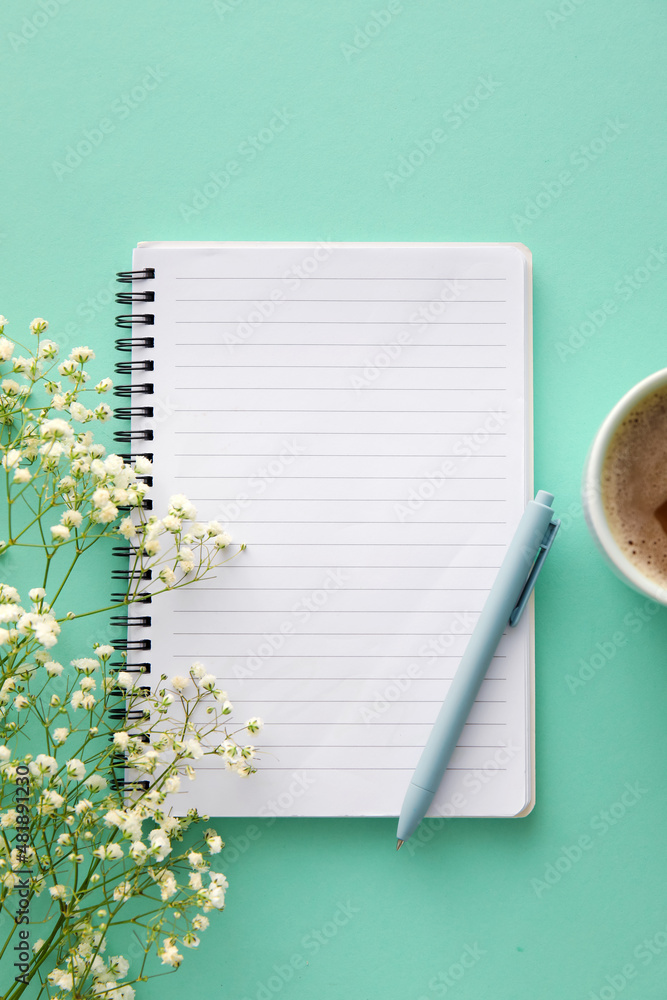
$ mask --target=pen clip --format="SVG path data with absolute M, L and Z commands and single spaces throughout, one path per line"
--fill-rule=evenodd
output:
M 509 624 L 512 628 L 517 625 L 534 587 L 545 560 L 550 550 L 561 523 L 560 519 L 554 519 L 550 523 L 543 539 L 539 546 L 537 555 L 523 589 L 509 619 Z

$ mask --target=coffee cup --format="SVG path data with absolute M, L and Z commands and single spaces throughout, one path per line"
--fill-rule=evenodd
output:
M 631 497 L 641 485 L 642 448 L 645 443 L 648 466 L 653 462 L 650 437 L 641 441 L 641 420 L 667 397 L 667 368 L 654 373 L 637 384 L 616 404 L 602 424 L 594 439 L 585 464 L 582 485 L 582 501 L 587 524 L 598 547 L 612 569 L 626 584 L 655 601 L 667 606 L 667 526 L 645 514 L 650 531 L 639 531 L 639 535 L 652 533 L 650 539 L 640 538 L 641 543 L 648 542 L 642 551 L 639 543 L 633 548 L 634 539 L 628 541 L 628 535 L 638 533 L 634 530 L 624 530 L 627 523 L 632 523 L 632 511 L 618 510 L 625 501 L 622 488 L 613 497 L 608 484 L 621 482 L 614 465 L 622 466 L 624 453 L 633 456 L 632 478 L 628 487 L 627 504 L 631 503 Z M 635 435 L 634 440 L 622 441 L 629 428 Z M 664 550 L 657 548 L 662 537 L 664 531 Z

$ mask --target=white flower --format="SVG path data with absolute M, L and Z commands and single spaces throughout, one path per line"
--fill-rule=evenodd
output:
M 11 759 L 11 752 L 9 748 L 5 745 L 0 745 L 0 763 L 4 763 Z
M 204 862 L 203 855 L 199 852 L 192 851 L 188 853 L 187 858 L 190 865 L 195 869 L 199 869 L 205 867 Z
M 159 573 L 159 579 L 168 587 L 172 587 L 176 581 L 176 575 L 173 570 L 169 567 L 163 567 Z
M 21 695 L 15 697 L 13 704 L 15 710 L 20 711 L 24 708 L 28 706 L 29 702 L 27 698 Z
M 208 888 L 203 890 L 201 894 L 204 899 L 204 909 L 207 910 L 213 908 L 222 909 L 224 906 L 225 892 L 228 887 L 228 883 L 224 875 L 220 873 L 210 873 L 210 884 Z
M 124 517 L 121 521 L 118 527 L 119 533 L 129 540 L 137 536 L 137 529 L 130 517 Z
M 41 602 L 44 598 L 46 594 L 45 588 L 34 588 L 29 591 L 29 596 L 30 600 L 36 603 Z
M 74 812 L 77 816 L 89 811 L 93 809 L 93 804 L 90 800 L 86 799 L 81 799 L 75 806 Z
M 15 470 L 13 478 L 13 481 L 20 484 L 24 484 L 29 482 L 32 478 L 31 474 L 28 469 L 20 468 Z
M 93 414 L 98 421 L 103 422 L 107 421 L 110 417 L 112 412 L 111 407 L 106 404 L 100 404 L 94 409 Z M 128 989 L 131 987 L 127 987 Z
M 33 635 L 39 644 L 46 648 L 50 648 L 57 643 L 57 638 L 61 630 L 60 626 L 53 615 L 34 612 L 29 612 L 23 614 L 18 620 L 16 628 L 21 635 Z
M 109 971 L 117 978 L 122 978 L 127 974 L 129 967 L 129 961 L 123 956 L 118 955 L 110 958 L 109 957 L 108 964 Z
M 67 887 L 61 884 L 57 884 L 54 886 L 49 888 L 49 893 L 53 899 L 65 899 L 67 892 Z
M 59 418 L 44 420 L 40 425 L 40 437 L 47 439 L 62 439 L 71 440 L 73 437 L 73 432 L 71 426 L 66 420 Z
M 177 968 L 182 961 L 183 957 L 178 951 L 175 942 L 176 939 L 172 937 L 166 937 L 162 946 L 157 952 L 159 957 L 161 957 L 163 965 L 168 965 Z
M 193 551 L 186 547 L 181 547 L 178 553 L 177 561 L 184 574 L 191 573 L 195 566 L 195 559 Z
M 73 693 L 70 704 L 73 709 L 83 708 L 84 710 L 89 711 L 93 709 L 96 703 L 95 697 L 91 694 L 85 694 L 82 690 L 78 690 Z
M 182 519 L 172 514 L 167 514 L 162 520 L 162 524 L 167 531 L 174 533 L 181 530 L 182 524 Z
M 132 887 L 130 881 L 124 881 L 117 885 L 113 892 L 113 899 L 117 902 L 128 900 L 132 894 Z
M 47 789 L 41 793 L 38 811 L 43 815 L 48 815 L 52 813 L 63 805 L 65 801 L 64 797 L 52 789 Z
M 205 676 L 207 672 L 205 667 L 198 661 L 196 661 L 192 664 L 190 674 L 195 678 L 200 679 Z
M 105 393 L 111 388 L 113 384 L 111 378 L 105 378 L 95 385 L 95 391 L 98 393 Z
M 128 690 L 135 686 L 136 681 L 132 674 L 122 671 L 117 674 L 116 681 L 118 687 Z
M 107 782 L 105 778 L 98 774 L 91 774 L 84 782 L 85 786 L 91 791 L 99 791 L 107 787 Z
M 167 778 L 164 783 L 164 790 L 168 793 L 174 793 L 180 791 L 181 782 L 180 777 L 177 773 Z
M 195 520 L 197 515 L 196 509 L 186 496 L 182 494 L 177 494 L 170 497 L 168 508 L 169 514 L 174 514 L 180 517 L 191 520 Z
M 100 523 L 111 523 L 118 515 L 118 508 L 113 503 L 109 501 L 105 505 L 95 512 L 95 520 Z
M 137 840 L 132 842 L 129 851 L 130 855 L 136 864 L 142 864 L 148 854 L 148 849 L 142 841 Z
M 70 536 L 70 529 L 64 525 L 55 525 L 50 528 L 51 533 L 55 542 L 59 542 L 68 540 Z
M 207 929 L 210 923 L 209 918 L 202 914 L 196 914 L 192 921 L 192 925 L 194 929 L 199 930 L 203 930 Z
M 0 622 L 4 623 L 17 621 L 21 616 L 24 613 L 22 608 L 16 604 L 5 603 L 0 605 Z
M 40 938 L 33 944 L 32 949 L 34 952 L 38 952 L 43 947 L 45 943 L 45 939 Z
M 58 767 L 57 761 L 54 757 L 40 753 L 29 765 L 29 769 L 32 774 L 36 776 L 44 775 L 48 774 L 52 775 L 57 771 Z
M 55 661 L 50 660 L 44 664 L 44 668 L 50 676 L 60 676 L 62 673 L 64 668 L 63 665 Z
M 7 361 L 11 358 L 14 348 L 14 344 L 3 335 L 0 339 L 0 361 Z
M 78 422 L 84 422 L 90 418 L 91 412 L 87 408 L 77 401 L 75 401 L 70 404 L 69 411 L 73 419 Z
M 18 467 L 21 457 L 21 451 L 17 449 L 11 449 L 2 457 L 2 466 L 7 470 Z
M 20 596 L 17 590 L 12 586 L 0 582 L 0 604 L 7 603 L 20 603 Z
M 161 874 L 159 882 L 161 897 L 163 901 L 168 899 L 175 895 L 178 889 L 177 883 L 173 873 L 167 871 Z
M 200 939 L 196 936 L 189 932 L 183 937 L 183 943 L 186 947 L 190 948 L 194 948 L 198 947 L 200 943 Z
M 81 346 L 73 349 L 70 353 L 70 359 L 77 362 L 84 362 L 90 359 L 94 359 L 95 357 L 94 351 L 88 347 Z
M 69 734 L 69 730 L 65 726 L 60 728 L 56 728 L 53 733 L 53 740 L 56 744 L 60 744 L 64 742 L 67 738 Z
M 80 511 L 68 509 L 61 516 L 61 523 L 68 527 L 78 527 L 81 525 L 83 517 Z
M 58 350 L 58 345 L 53 341 L 46 339 L 40 343 L 38 353 L 39 358 L 53 359 L 57 356 Z
M 254 734 L 258 733 L 262 728 L 263 724 L 262 719 L 258 717 L 253 717 L 246 722 L 245 728 L 250 732 Z
M 113 646 L 107 644 L 105 645 L 100 645 L 96 646 L 95 651 L 97 657 L 103 660 L 108 659 L 115 651 Z
M 36 335 L 44 331 L 48 328 L 48 323 L 45 319 L 41 318 L 36 318 L 31 321 L 29 327 L 32 333 Z
M 209 851 L 212 854 L 216 854 L 220 852 L 223 847 L 223 843 L 222 839 L 219 835 L 215 834 L 206 838 Z
M 86 769 L 84 764 L 79 758 L 73 758 L 66 762 L 66 772 L 68 777 L 80 780 L 84 778 Z
M 192 871 L 189 876 L 189 886 L 196 891 L 202 890 L 202 874 L 197 871 Z
M 179 675 L 177 675 L 172 678 L 171 683 L 175 690 L 181 692 L 185 690 L 188 686 L 190 682 L 189 678 Z
M 185 742 L 185 748 L 187 751 L 186 756 L 190 757 L 193 759 L 197 760 L 202 758 L 204 754 L 204 749 L 198 739 L 192 738 Z
M 130 737 L 128 733 L 123 731 L 119 731 L 114 733 L 113 742 L 121 751 L 125 751 L 129 745 Z
M 200 686 L 206 690 L 211 691 L 215 690 L 216 684 L 216 678 L 211 674 L 206 673 L 199 681 Z
M 153 466 L 152 461 L 145 456 L 138 456 L 135 462 L 134 468 L 136 473 L 140 475 L 148 475 L 152 472 Z
M 99 664 L 98 660 L 91 657 L 84 657 L 82 658 L 78 658 L 70 661 L 71 665 L 75 667 L 80 672 L 89 675 L 99 669 Z
M 107 473 L 115 476 L 123 470 L 124 466 L 124 462 L 121 456 L 116 454 L 110 454 L 104 461 L 104 468 Z
M 169 838 L 163 829 L 155 829 L 149 832 L 150 848 L 150 853 L 155 856 L 156 860 L 162 861 L 172 850 Z
M 5 813 L 1 814 L 0 819 L 0 827 L 5 828 L 16 826 L 17 812 L 15 809 L 8 809 Z
M 232 540 L 230 536 L 226 532 L 222 532 L 214 537 L 214 546 L 219 549 L 223 549 L 227 547 Z

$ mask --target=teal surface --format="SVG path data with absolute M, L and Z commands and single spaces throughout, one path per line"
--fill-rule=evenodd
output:
M 186 3 L 7 0 L 0 13 L 0 71 L 4 101 L 1 234 L 3 311 L 15 329 L 39 314 L 51 320 L 51 334 L 92 345 L 111 371 L 113 337 L 112 278 L 139 239 L 524 241 L 535 255 L 535 486 L 553 491 L 563 527 L 537 588 L 537 808 L 521 821 L 451 821 L 396 854 L 394 820 L 217 821 L 227 843 L 228 906 L 178 972 L 147 983 L 138 997 L 169 999 L 190 993 L 222 1000 L 426 998 L 663 998 L 667 973 L 666 829 L 667 825 L 667 608 L 657 613 L 607 571 L 586 531 L 578 500 L 581 467 L 592 435 L 610 407 L 634 382 L 665 365 L 666 211 L 665 206 L 666 8 L 653 0 L 472 0 L 453 2 L 190 0 Z

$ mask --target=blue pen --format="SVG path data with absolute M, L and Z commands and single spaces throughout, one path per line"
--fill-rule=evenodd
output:
M 553 516 L 553 494 L 539 490 L 534 501 L 529 501 L 520 521 L 456 672 L 407 790 L 398 822 L 397 849 L 412 835 L 424 817 L 439 786 L 505 628 L 516 625 L 526 605 L 560 524 Z

